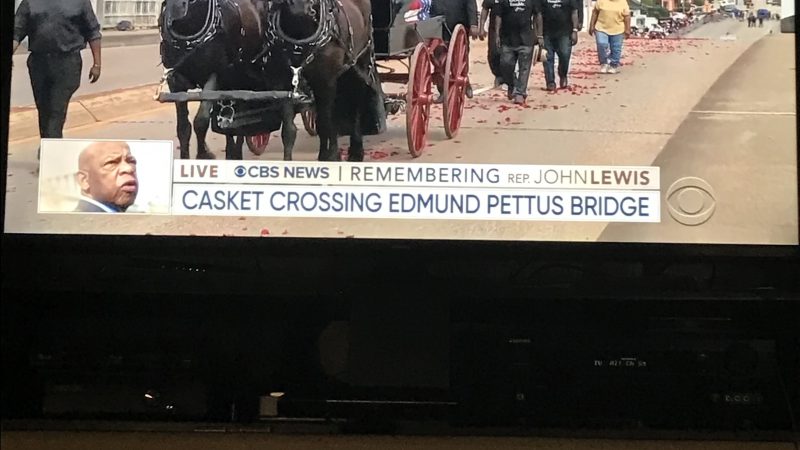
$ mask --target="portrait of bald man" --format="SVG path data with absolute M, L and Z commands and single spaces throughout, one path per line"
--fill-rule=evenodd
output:
M 135 202 L 139 187 L 136 169 L 136 160 L 127 144 L 123 142 L 97 142 L 89 145 L 79 155 L 78 169 L 76 179 L 81 191 L 81 197 L 75 211 L 80 212 L 90 212 L 107 213 L 124 212 Z

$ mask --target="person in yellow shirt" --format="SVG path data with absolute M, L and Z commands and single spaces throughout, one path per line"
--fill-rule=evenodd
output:
M 598 0 L 593 9 L 589 30 L 589 34 L 595 36 L 601 73 L 618 73 L 620 69 L 620 62 L 623 45 L 623 38 L 629 38 L 631 31 L 630 19 L 631 15 L 627 0 Z

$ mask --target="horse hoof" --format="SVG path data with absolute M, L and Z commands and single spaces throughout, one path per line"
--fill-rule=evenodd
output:
M 215 155 L 213 153 L 209 152 L 201 152 L 197 154 L 197 159 L 212 160 L 216 159 Z
M 347 161 L 350 162 L 363 162 L 364 158 L 363 159 L 363 155 L 358 156 L 354 155 L 348 155 Z

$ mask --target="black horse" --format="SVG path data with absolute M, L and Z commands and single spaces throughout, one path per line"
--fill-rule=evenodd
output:
M 162 5 L 159 26 L 162 39 L 161 48 L 162 63 L 167 70 L 167 82 L 171 92 L 181 92 L 196 88 L 207 90 L 221 89 L 221 78 L 232 79 L 236 69 L 236 63 L 247 59 L 259 53 L 263 46 L 263 36 L 258 6 L 249 0 L 165 0 Z M 207 101 L 201 103 L 193 124 L 198 144 L 197 159 L 215 159 L 205 142 L 210 122 L 210 113 L 215 102 Z M 177 134 L 180 145 L 180 158 L 185 159 L 190 158 L 190 144 L 192 125 L 189 121 L 189 112 L 187 103 L 179 101 L 176 105 L 177 119 Z M 244 139 L 240 136 L 236 138 L 226 134 L 226 159 L 241 159 L 241 150 Z
M 298 72 L 307 83 L 313 96 L 316 113 L 317 132 L 320 142 L 318 160 L 323 161 L 339 161 L 338 134 L 350 135 L 349 161 L 364 161 L 363 134 L 379 134 L 385 129 L 385 113 L 382 92 L 375 68 L 374 49 L 372 39 L 371 0 L 273 0 L 267 28 L 269 46 L 282 49 L 290 68 Z

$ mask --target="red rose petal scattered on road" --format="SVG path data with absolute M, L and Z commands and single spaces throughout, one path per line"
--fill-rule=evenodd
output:
M 260 232 L 261 237 L 262 236 L 266 236 L 270 235 L 270 231 L 266 228 L 262 228 Z
M 387 152 L 381 151 L 371 151 L 373 152 L 369 152 L 369 157 L 376 160 L 379 159 L 383 159 L 389 156 Z

